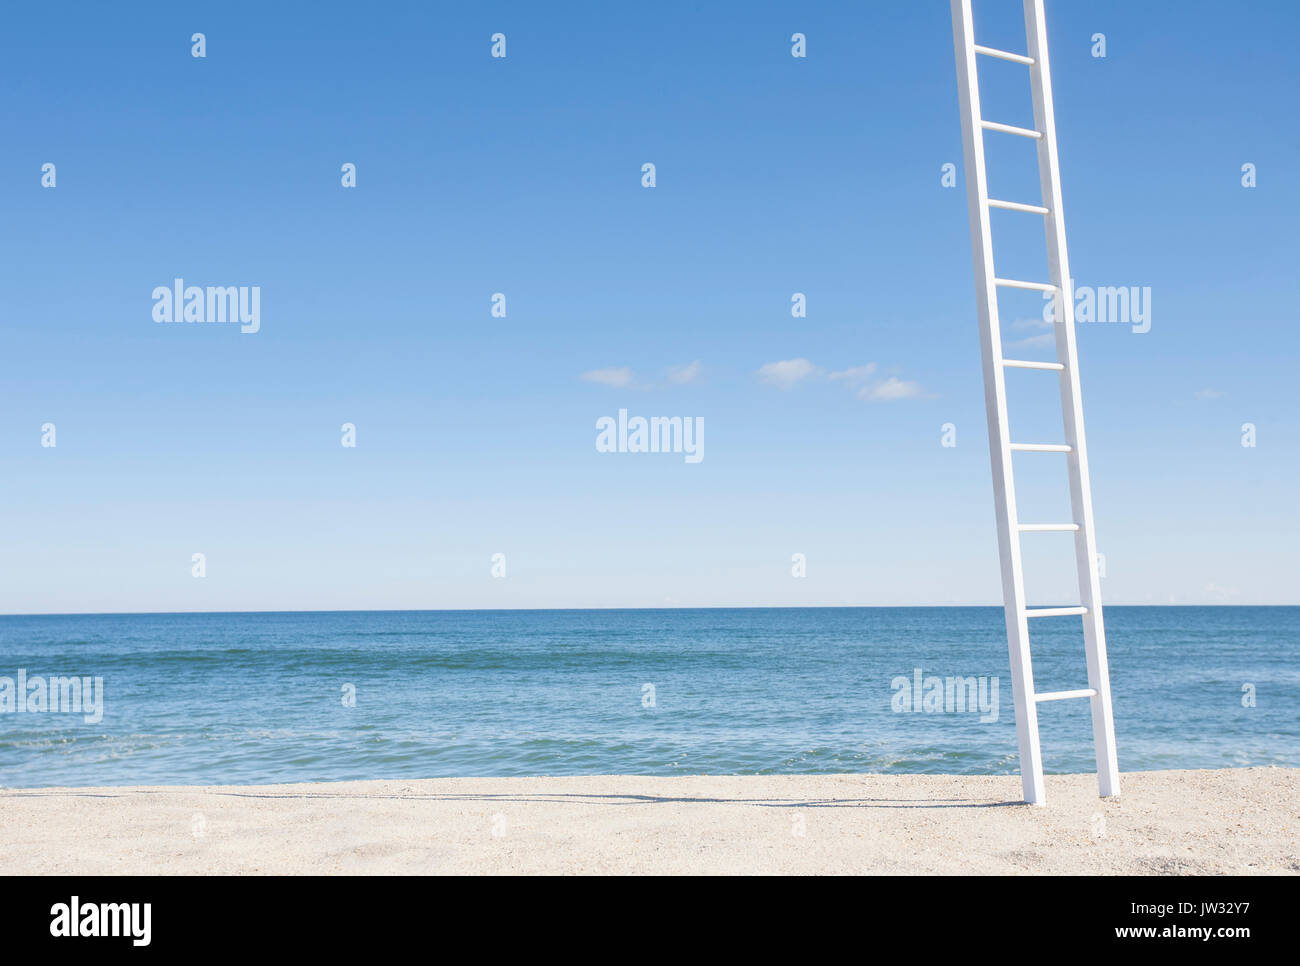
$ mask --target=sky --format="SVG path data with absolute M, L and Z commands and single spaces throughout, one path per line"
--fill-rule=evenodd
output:
M 5 148 L 0 154 L 0 446 L 4 451 L 0 613 L 327 609 L 988 604 L 1001 602 L 949 5 L 925 3 L 399 4 L 48 4 L 7 10 L 0 60 Z M 1120 322 L 1079 324 L 1077 340 L 1106 603 L 1300 603 L 1297 273 L 1299 4 L 1047 2 L 1066 226 L 1076 284 L 1147 291 L 1148 331 Z M 259 327 L 154 322 L 155 288 L 186 285 L 259 287 Z M 597 421 L 619 414 L 703 421 L 703 456 L 597 451 Z M 1061 439 L 1059 399 L 1051 373 L 1009 375 L 1012 437 L 1040 443 Z M 1030 603 L 1076 601 L 1070 536 L 1042 533 L 1024 544 Z M 1068 520 L 1064 458 L 1028 453 L 1015 463 L 1022 520 Z M 1040 217 L 998 211 L 993 225 L 997 274 L 1042 279 L 1046 263 Z M 991 191 L 1016 201 L 1040 200 L 1031 142 L 987 134 Z M 1032 127 L 1026 68 L 981 58 L 985 117 Z M 1000 307 L 1008 356 L 1052 357 L 1038 293 L 1005 293 Z M 977 42 L 1024 51 L 1020 3 L 975 0 Z M 793 34 L 806 36 L 806 57 L 791 56 Z

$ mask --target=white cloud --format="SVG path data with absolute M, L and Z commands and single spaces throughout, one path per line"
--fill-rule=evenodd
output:
M 831 372 L 828 378 L 832 380 L 845 380 L 851 382 L 860 382 L 871 376 L 877 370 L 877 366 L 874 362 L 861 366 L 853 367 L 839 371 Z
M 627 367 L 612 367 L 593 370 L 582 373 L 581 378 L 582 380 L 617 388 L 625 388 L 633 383 L 634 375 L 631 369 Z
M 927 398 L 928 395 L 919 383 L 901 380 L 891 375 L 886 379 L 872 385 L 863 387 L 858 393 L 859 398 L 869 401 L 892 401 L 906 399 Z
M 684 384 L 696 382 L 700 376 L 702 367 L 699 359 L 688 364 L 671 367 L 667 370 L 667 377 L 670 382 L 677 384 Z
M 827 372 L 803 357 L 763 365 L 756 373 L 762 381 L 782 389 L 788 389 L 808 379 L 824 379 L 858 386 L 856 393 L 858 398 L 869 401 L 889 401 L 907 399 L 934 398 L 919 383 L 902 380 L 893 376 L 874 382 L 868 382 L 879 367 L 873 362 L 840 370 Z
M 1216 389 L 1209 388 L 1199 390 L 1194 394 L 1197 399 L 1205 400 L 1218 399 L 1224 397 L 1227 393 Z
M 1011 342 L 1008 346 L 1017 347 L 1041 347 L 1054 345 L 1056 338 L 1053 332 L 1039 335 L 1033 336 Z
M 1006 347 L 1042 347 L 1055 345 L 1056 336 L 1053 330 L 1053 324 L 1040 318 L 1022 318 L 1011 321 L 1006 327 L 1011 330 L 1023 331 L 1033 329 L 1045 329 L 1050 330 L 1040 334 L 1027 336 L 1008 343 Z
M 805 379 L 819 372 L 818 368 L 808 360 L 803 358 L 798 358 L 765 364 L 756 372 L 760 380 L 783 389 L 789 389 Z

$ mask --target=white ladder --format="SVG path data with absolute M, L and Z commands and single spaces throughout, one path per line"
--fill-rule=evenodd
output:
M 1100 796 L 1118 796 L 1119 782 L 1078 369 L 1071 286 L 1064 226 L 1043 0 L 1024 0 L 1027 56 L 980 46 L 974 42 L 971 0 L 951 0 L 987 415 L 1002 577 L 1024 801 L 1041 805 L 1045 799 L 1037 713 L 1039 702 L 1082 697 L 1090 698 Z M 1030 651 L 1028 619 L 1070 615 L 1082 616 L 1089 685 L 1086 689 L 1042 693 L 1035 691 Z M 1080 606 L 1032 608 L 1026 606 L 1020 543 L 1023 532 L 1073 531 Z M 1059 376 L 1065 442 L 1061 444 L 1014 443 L 1009 440 L 1004 368 L 1055 371 Z M 998 307 L 999 286 L 1053 293 L 1057 363 L 1031 362 L 1003 358 Z M 1073 522 L 1060 524 L 1022 524 L 1018 518 L 1011 455 L 1016 452 L 1064 453 L 1067 459 Z M 1051 282 L 1018 281 L 995 276 L 990 221 L 990 207 L 1041 216 L 1044 221 Z M 1042 198 L 1040 205 L 994 199 L 988 196 L 983 137 L 985 130 L 1036 139 Z M 982 119 L 976 65 L 977 54 L 1027 65 L 1032 88 L 1035 129 L 1031 130 Z

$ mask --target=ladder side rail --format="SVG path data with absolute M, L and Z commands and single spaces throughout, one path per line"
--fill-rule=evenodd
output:
M 1069 268 L 1062 203 L 1055 122 L 1043 0 L 1023 0 L 1029 56 L 1034 62 L 1030 69 L 1036 129 L 1043 134 L 1037 143 L 1043 205 L 1049 209 L 1044 221 L 1052 282 L 1057 286 L 1054 308 L 1057 360 L 1066 366 L 1060 374 L 1065 441 L 1072 447 L 1067 456 L 1073 520 L 1080 525 L 1074 540 L 1081 605 L 1088 609 L 1083 619 L 1089 686 L 1095 693 L 1090 699 L 1100 794 L 1105 797 L 1119 795 L 1119 779 L 1097 559 L 1096 544 L 1079 375 L 1073 304 L 1073 287 Z
M 1019 542 L 1002 358 L 1002 350 L 994 272 L 978 82 L 970 0 L 951 0 L 965 167 L 989 439 L 1005 615 L 1017 727 L 1023 795 L 1026 803 L 1041 804 L 1045 800 L 1042 767 Z

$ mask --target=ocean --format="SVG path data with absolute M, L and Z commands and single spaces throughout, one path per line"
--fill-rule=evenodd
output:
M 357 612 L 0 616 L 0 785 L 12 787 L 144 784 L 237 784 L 456 776 L 864 773 L 1008 774 L 1018 771 L 1012 691 L 1001 607 Z M 1116 607 L 1106 609 L 1120 770 L 1300 765 L 1300 607 Z M 1041 691 L 1087 687 L 1080 621 L 1078 617 L 1040 619 L 1031 626 L 1037 687 Z M 1039 706 L 1045 769 L 1050 773 L 1094 771 L 1088 700 L 1069 700 Z M 72 697 L 69 682 L 50 688 L 50 677 L 75 677 L 85 684 L 80 711 L 18 711 L 20 671 L 28 703 Z

